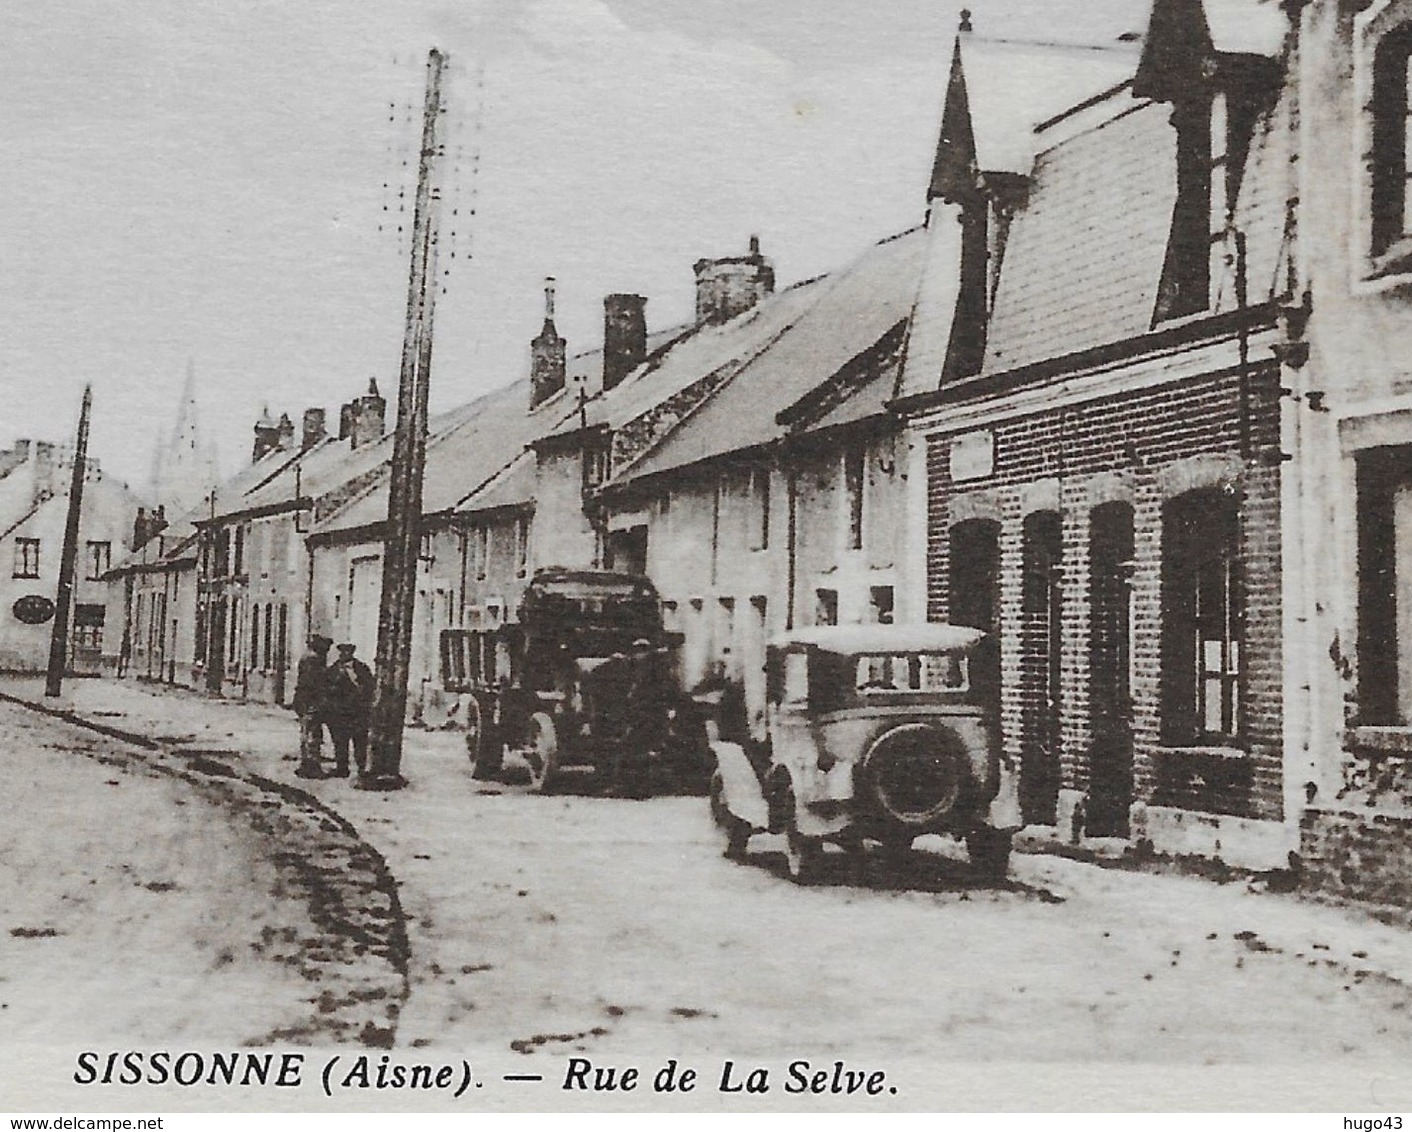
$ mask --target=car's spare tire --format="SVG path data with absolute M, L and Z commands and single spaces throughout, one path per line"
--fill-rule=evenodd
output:
M 912 723 L 899 726 L 885 732 L 874 741 L 865 755 L 862 768 L 868 788 L 882 815 L 907 827 L 923 827 L 941 819 L 957 805 L 969 783 L 968 760 L 963 742 L 952 728 L 922 723 Z

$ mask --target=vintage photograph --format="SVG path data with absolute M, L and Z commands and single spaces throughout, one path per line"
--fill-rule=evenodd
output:
M 0 1055 L 0 1108 L 16 1112 L 341 1111 L 1389 1111 L 1412 1109 L 1412 189 L 1412 0 L 614 0 L 357 0 L 344 4 L 68 0 L 0 15 L 0 312 Z

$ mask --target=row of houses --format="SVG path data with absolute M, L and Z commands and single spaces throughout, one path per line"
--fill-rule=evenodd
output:
M 724 677 L 742 687 L 749 729 L 763 724 L 763 642 L 783 628 L 833 622 L 949 620 L 989 629 L 999 656 L 1003 742 L 1020 767 L 1025 821 L 1073 842 L 1112 837 L 1269 868 L 1297 853 L 1324 884 L 1406 902 L 1412 729 L 1412 175 L 1408 152 L 1412 0 L 1154 0 L 1145 33 L 1094 48 L 987 41 L 964 20 L 954 43 L 932 176 L 918 191 L 919 226 L 875 245 L 845 269 L 781 289 L 762 249 L 694 264 L 698 309 L 691 325 L 650 332 L 642 296 L 607 296 L 602 347 L 573 354 L 555 328 L 552 284 L 527 376 L 430 422 L 411 698 L 432 721 L 447 716 L 440 634 L 512 620 L 526 579 L 544 564 L 645 571 L 659 587 L 669 625 L 683 633 L 682 682 Z M 376 388 L 344 406 L 337 435 L 326 434 L 321 410 L 257 426 L 252 465 L 112 572 L 112 616 L 126 624 L 125 672 L 283 702 L 297 646 L 313 630 L 374 650 L 390 445 Z

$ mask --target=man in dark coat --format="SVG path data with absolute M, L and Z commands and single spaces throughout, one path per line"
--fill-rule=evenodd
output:
M 308 650 L 298 663 L 292 706 L 299 718 L 300 732 L 300 762 L 295 774 L 304 778 L 321 778 L 323 774 L 320 760 L 328 697 L 329 672 L 326 659 L 333 640 L 317 634 L 309 638 Z
M 329 670 L 328 718 L 335 754 L 334 776 L 345 777 L 349 774 L 349 751 L 352 747 L 356 767 L 360 776 L 366 775 L 368 767 L 368 745 L 371 709 L 374 690 L 373 675 L 369 667 L 355 656 L 356 647 L 352 642 L 338 645 L 339 657 Z

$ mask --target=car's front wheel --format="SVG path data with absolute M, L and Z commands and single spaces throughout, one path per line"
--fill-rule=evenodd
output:
M 527 744 L 522 753 L 529 767 L 529 785 L 532 792 L 540 793 L 546 790 L 558 768 L 558 744 L 557 733 L 552 717 L 544 712 L 534 712 L 528 723 Z

